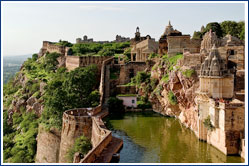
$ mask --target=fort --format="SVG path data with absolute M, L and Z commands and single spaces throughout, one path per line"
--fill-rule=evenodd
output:
M 112 132 L 106 128 L 101 118 L 108 114 L 107 101 L 111 93 L 113 88 L 120 94 L 127 93 L 136 93 L 137 89 L 133 86 L 124 86 L 140 71 L 149 71 L 155 63 L 158 63 L 158 59 L 149 60 L 149 56 L 154 53 L 160 55 L 159 59 L 166 53 L 170 58 L 179 54 L 183 54 L 183 58 L 179 60 L 178 65 L 187 67 L 196 71 L 198 78 L 198 87 L 195 93 L 193 106 L 190 114 L 195 120 L 189 125 L 199 139 L 203 140 L 212 145 L 227 155 L 234 155 L 239 154 L 244 158 L 245 148 L 245 114 L 244 91 L 245 61 L 244 43 L 235 37 L 228 35 L 222 38 L 218 38 L 215 33 L 210 30 L 204 35 L 202 40 L 196 39 L 191 39 L 190 35 L 184 35 L 173 27 L 170 22 L 158 42 L 149 36 L 141 36 L 139 27 L 136 28 L 135 37 L 131 39 L 116 35 L 116 42 L 121 42 L 130 41 L 131 47 L 131 57 L 129 62 L 122 61 L 120 56 L 116 64 L 114 57 L 94 56 L 75 56 L 71 54 L 70 48 L 58 45 L 51 42 L 44 41 L 39 56 L 43 56 L 47 52 L 56 52 L 62 55 L 61 61 L 60 65 L 66 67 L 69 71 L 79 67 L 83 67 L 92 64 L 97 64 L 101 76 L 99 90 L 101 95 L 100 100 L 100 105 L 95 108 L 79 108 L 65 111 L 63 115 L 63 124 L 61 133 L 55 132 L 46 133 L 39 129 L 37 155 L 36 162 L 67 162 L 66 157 L 66 152 L 74 143 L 75 139 L 81 135 L 84 135 L 90 139 L 93 147 L 83 158 L 78 154 L 74 158 L 74 162 L 78 163 L 101 162 L 110 162 L 113 154 L 117 153 L 122 145 L 122 140 L 112 136 Z M 111 85 L 110 76 L 110 69 L 114 69 L 120 71 L 115 85 Z M 77 39 L 75 43 L 90 43 L 95 41 L 84 36 L 83 39 Z M 52 146 L 47 146 L 42 140 L 46 140 L 49 134 L 52 139 L 48 142 Z M 204 122 L 209 120 L 211 126 L 206 126 Z M 182 119 L 183 114 L 188 114 L 183 111 L 178 117 Z M 167 88 L 173 86 L 174 82 L 170 85 L 163 85 Z M 189 82 L 182 82 L 190 87 Z M 162 109 L 155 106 L 156 110 Z M 49 150 L 52 153 L 44 153 Z

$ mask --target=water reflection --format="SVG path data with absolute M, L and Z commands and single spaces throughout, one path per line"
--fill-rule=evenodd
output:
M 219 163 L 230 162 L 228 163 L 237 162 L 244 162 L 240 157 L 236 156 L 227 156 L 212 146 L 204 142 L 198 140 L 192 131 L 181 125 L 179 121 L 174 118 L 164 117 L 156 113 L 152 112 L 142 112 L 138 113 L 126 113 L 126 115 L 110 116 L 106 119 L 107 127 L 113 131 L 113 135 L 123 139 L 124 143 L 123 148 L 120 154 L 120 163 L 135 163 L 139 162 L 146 163 L 159 163 L 157 162 L 166 163 Z

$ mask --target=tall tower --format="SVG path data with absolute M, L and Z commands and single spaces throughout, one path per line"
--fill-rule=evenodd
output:
M 136 28 L 135 38 L 136 40 L 140 40 L 140 34 L 139 27 Z
M 75 141 L 78 137 L 83 135 L 90 139 L 91 139 L 92 125 L 92 119 L 90 115 L 88 115 L 88 110 L 84 108 L 79 108 L 81 109 L 76 109 L 65 111 L 63 115 L 63 123 L 61 135 L 60 151 L 59 156 L 59 163 L 66 163 L 68 162 L 67 157 L 67 153 L 69 149 L 73 146 Z

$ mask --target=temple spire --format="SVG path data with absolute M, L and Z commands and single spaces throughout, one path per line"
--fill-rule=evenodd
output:
M 171 27 L 172 26 L 170 21 L 169 19 L 169 23 L 168 26 Z

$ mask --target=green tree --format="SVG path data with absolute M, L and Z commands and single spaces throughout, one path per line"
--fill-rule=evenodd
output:
M 59 53 L 54 53 L 56 52 L 52 53 L 46 54 L 45 61 L 47 71 L 52 71 L 50 70 L 55 71 L 56 69 L 56 65 L 58 65 L 58 63 L 57 58 L 61 56 Z
M 99 55 L 104 56 L 114 56 L 115 52 L 113 48 L 109 47 L 105 47 L 100 51 L 98 53 Z
M 224 21 L 219 25 L 221 25 L 223 36 L 226 36 L 228 34 L 233 35 L 231 36 L 239 37 L 239 34 L 238 23 L 234 21 Z
M 194 31 L 193 36 L 192 38 L 195 39 L 202 39 L 203 33 L 202 33 L 199 31 Z
M 47 84 L 45 93 L 44 97 L 44 101 L 45 107 L 42 116 L 41 121 L 44 125 L 45 128 L 49 129 L 52 127 L 56 127 L 60 129 L 62 124 L 62 116 L 64 111 L 69 109 L 76 108 L 91 107 L 89 106 L 98 105 L 99 100 L 96 99 L 98 95 L 97 92 L 93 92 L 97 87 L 97 65 L 92 65 L 84 68 L 77 68 L 71 72 L 67 72 L 63 73 L 64 70 L 58 70 L 53 76 L 52 80 Z
M 33 54 L 32 56 L 32 60 L 35 61 L 38 59 L 38 54 Z
M 108 107 L 110 112 L 115 113 L 119 112 L 123 112 L 124 110 L 123 100 L 121 100 L 115 97 L 110 97 L 108 100 Z
M 207 24 L 205 29 L 205 33 L 209 31 L 211 28 L 214 33 L 215 31 L 218 38 L 219 36 L 219 38 L 223 36 L 222 28 L 221 27 L 219 23 L 217 22 L 212 22 Z
M 239 30 L 239 32 L 238 36 L 240 39 L 241 40 L 245 40 L 245 22 L 244 21 L 240 21 L 239 23 L 238 21 L 238 26 L 237 26 Z

